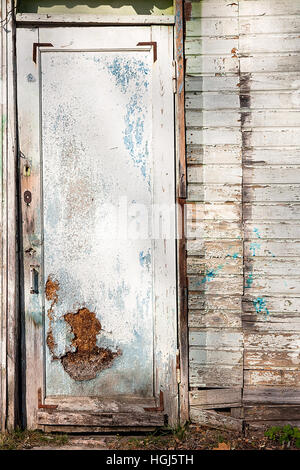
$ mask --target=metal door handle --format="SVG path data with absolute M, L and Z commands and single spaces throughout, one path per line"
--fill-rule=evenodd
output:
M 33 294 L 38 294 L 39 292 L 39 266 L 30 266 L 31 276 L 31 286 L 30 293 Z

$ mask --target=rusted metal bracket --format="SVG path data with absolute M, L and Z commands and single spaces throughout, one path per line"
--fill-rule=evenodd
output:
M 154 407 L 144 408 L 144 411 L 149 412 L 160 412 L 164 411 L 164 398 L 163 393 L 164 392 L 160 391 L 160 405 L 158 407 Z
M 53 47 L 53 44 L 49 43 L 33 43 L 33 62 L 36 63 L 37 55 L 37 48 L 40 47 Z
M 57 405 L 51 405 L 43 404 L 42 401 L 42 391 L 40 387 L 38 390 L 38 409 L 55 409 L 59 406 Z
M 157 58 L 157 42 L 141 42 L 137 43 L 137 46 L 144 46 L 149 45 L 153 47 L 153 62 L 156 62 Z

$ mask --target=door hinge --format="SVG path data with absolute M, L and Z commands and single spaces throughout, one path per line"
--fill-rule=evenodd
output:
M 180 353 L 179 349 L 177 349 L 176 354 L 176 371 L 177 383 L 180 384 L 181 382 L 181 377 L 180 360 Z
M 38 409 L 57 409 L 58 405 L 43 404 L 42 401 L 42 391 L 40 387 L 38 390 Z
M 177 64 L 175 60 L 173 60 L 172 63 L 172 67 L 173 71 L 172 75 L 173 87 L 173 91 L 175 95 L 177 92 Z
M 149 412 L 159 412 L 164 411 L 164 398 L 163 391 L 160 391 L 159 400 L 159 406 L 151 408 L 144 408 L 144 411 Z

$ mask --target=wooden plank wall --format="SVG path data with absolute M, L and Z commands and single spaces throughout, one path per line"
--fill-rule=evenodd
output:
M 300 3 L 293 0 L 202 0 L 185 3 L 186 37 L 185 43 L 186 63 L 186 106 L 189 214 L 187 247 L 189 284 L 189 309 L 190 413 L 192 421 L 206 423 L 219 421 L 224 426 L 224 417 L 227 412 L 227 427 L 240 428 L 243 418 L 248 426 L 257 426 L 280 422 L 300 423 L 300 380 L 299 357 L 300 335 L 300 177 L 300 97 L 299 62 Z M 215 409 L 215 415 L 207 414 L 204 409 Z

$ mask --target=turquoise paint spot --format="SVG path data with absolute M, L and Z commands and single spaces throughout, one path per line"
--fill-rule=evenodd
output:
M 261 238 L 258 228 L 254 227 L 253 230 L 254 233 L 256 234 L 257 238 L 261 239 L 259 238 Z
M 250 288 L 252 286 L 253 282 L 253 273 L 250 273 L 246 281 L 246 285 L 245 288 Z
M 252 242 L 250 245 L 250 251 L 252 252 L 252 256 L 255 257 L 256 255 L 256 250 L 259 250 L 261 246 L 261 245 L 255 242 Z
M 269 311 L 267 307 L 265 299 L 262 297 L 257 297 L 254 301 L 253 299 L 253 304 L 256 310 L 256 313 L 264 313 L 268 315 L 269 315 Z
M 151 264 L 151 257 L 150 248 L 147 253 L 144 253 L 144 251 L 141 251 L 139 254 L 139 261 L 141 266 L 146 268 L 149 269 Z
M 205 284 L 203 283 L 209 282 L 215 278 L 218 273 L 223 267 L 223 265 L 220 265 L 214 270 L 207 271 L 204 277 L 198 285 Z
M 226 258 L 228 257 L 232 258 L 231 257 L 234 259 L 236 259 L 240 257 L 238 253 L 237 252 L 233 254 L 228 254 L 227 253 Z

